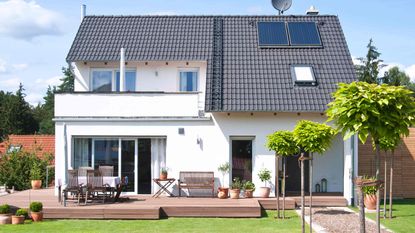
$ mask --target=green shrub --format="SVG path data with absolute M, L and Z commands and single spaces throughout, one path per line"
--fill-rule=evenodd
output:
M 42 164 L 35 160 L 32 165 L 30 172 L 30 176 L 31 180 L 41 180 L 42 178 Z
M 234 178 L 232 183 L 231 185 L 231 189 L 242 189 L 243 185 L 243 184 L 237 176 L 236 178 Z
M 377 192 L 378 188 L 375 186 L 364 186 L 363 185 L 362 190 L 365 195 L 375 195 Z M 372 181 L 376 181 L 376 178 L 375 177 L 371 177 L 365 176 L 364 175 L 363 180 L 368 182 Z
M 3 204 L 5 205 L 0 205 L 0 214 L 8 214 L 10 211 L 10 206 L 7 204 Z
M 32 168 L 36 165 L 41 170 L 36 172 L 36 173 L 40 172 L 40 180 L 45 180 L 46 170 L 46 166 L 51 162 L 50 157 L 46 156 L 45 158 L 41 159 L 36 156 L 32 153 L 21 151 L 13 151 L 15 152 L 8 153 L 0 157 L 0 184 L 5 184 L 10 187 L 14 186 L 16 190 L 22 190 L 29 189 L 31 186 L 30 182 L 32 175 Z
M 15 216 L 25 216 L 23 217 L 28 218 L 28 211 L 25 209 L 18 209 L 15 214 Z
M 250 190 L 255 191 L 255 184 L 251 181 L 246 181 L 243 186 L 244 190 Z
M 33 212 L 41 212 L 43 208 L 43 204 L 40 202 L 32 202 L 30 205 L 30 211 Z

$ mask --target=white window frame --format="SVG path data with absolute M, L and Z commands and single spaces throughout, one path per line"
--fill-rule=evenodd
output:
M 93 87 L 93 72 L 96 71 L 109 71 L 112 73 L 111 82 L 111 92 L 117 92 L 116 89 L 116 73 L 120 71 L 120 69 L 118 68 L 112 68 L 114 69 L 108 68 L 91 68 L 90 71 L 90 75 L 89 88 L 90 92 L 94 92 Z M 135 89 L 137 92 L 137 82 L 138 84 L 137 75 L 138 77 L 137 69 L 133 68 L 128 68 L 124 71 L 126 72 L 130 72 L 132 71 L 136 73 L 135 78 Z
M 200 68 L 196 67 L 192 68 L 179 68 L 177 74 L 177 91 L 180 92 L 190 92 L 188 91 L 181 91 L 180 88 L 180 79 L 181 75 L 179 75 L 183 72 L 196 72 L 196 90 L 194 91 L 189 91 L 192 92 L 199 92 L 200 84 Z
M 298 64 L 293 64 L 295 65 L 291 65 L 291 73 L 293 80 L 296 85 L 313 86 L 317 85 L 316 79 L 314 71 L 314 67 L 312 65 Z M 312 80 L 299 80 L 297 79 L 297 75 L 295 69 L 296 68 L 309 68 L 311 73 Z

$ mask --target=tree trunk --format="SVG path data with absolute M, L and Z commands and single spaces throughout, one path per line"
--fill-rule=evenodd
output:
M 384 166 L 384 187 L 383 185 L 384 189 L 383 192 L 384 196 L 383 205 L 383 218 L 386 219 L 386 207 L 387 191 L 387 151 L 385 151 Z
M 362 187 L 358 187 L 358 191 L 359 207 L 359 217 L 360 229 L 360 233 L 365 233 L 365 215 L 364 198 L 364 194 L 362 190 Z
M 378 186 L 376 194 L 377 199 L 376 202 L 376 224 L 377 230 L 376 232 L 380 233 L 380 189 Z M 379 142 L 376 142 L 376 180 L 379 180 L 380 176 L 380 149 Z
M 286 168 L 286 157 L 283 157 L 283 171 L 282 188 L 283 201 L 282 212 L 282 218 L 285 219 L 285 190 Z
M 390 171 L 390 180 L 389 197 L 389 219 L 392 219 L 393 215 L 392 217 L 393 208 L 392 210 L 393 204 L 393 178 L 394 160 L 394 151 L 393 149 L 391 154 Z
M 303 152 L 301 155 L 301 162 L 300 160 L 301 166 L 301 207 L 302 225 L 302 232 L 305 233 L 305 204 L 304 185 L 304 167 Z
M 276 159 L 275 166 L 276 172 L 275 183 L 276 181 L 275 187 L 276 187 L 275 191 L 277 203 L 276 202 L 277 206 L 277 218 L 280 218 L 280 213 L 279 196 L 279 157 L 280 156 L 276 155 Z
M 310 232 L 314 232 L 312 230 L 312 195 L 313 181 L 312 183 L 313 175 L 313 153 L 310 153 L 309 168 L 309 192 L 310 197 L 309 202 L 309 206 L 310 226 Z

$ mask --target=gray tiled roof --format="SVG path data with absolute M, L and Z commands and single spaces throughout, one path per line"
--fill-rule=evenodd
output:
M 331 99 L 331 93 L 336 89 L 339 82 L 350 82 L 356 79 L 352 60 L 338 18 L 334 16 L 318 15 L 320 16 L 88 16 L 84 18 L 68 55 L 67 61 L 114 61 L 119 60 L 119 52 L 121 47 L 126 48 L 126 61 L 167 61 L 178 60 L 182 61 L 201 60 L 208 61 L 208 71 L 206 97 L 206 111 L 263 111 L 286 112 L 323 112 Z M 259 48 L 257 44 L 257 32 L 256 25 L 257 21 L 286 21 L 290 22 L 305 21 L 317 21 L 324 48 Z M 219 18 L 223 20 L 222 39 L 223 44 L 221 82 L 220 88 L 214 87 L 212 60 L 213 56 L 214 20 Z M 290 68 L 294 64 L 312 64 L 318 85 L 317 87 L 300 87 L 294 85 Z M 220 90 L 220 100 L 219 105 L 213 101 L 213 96 Z

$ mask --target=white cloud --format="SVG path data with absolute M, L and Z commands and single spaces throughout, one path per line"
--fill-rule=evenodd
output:
M 412 65 L 406 68 L 405 71 L 409 76 L 413 82 L 414 80 L 415 82 L 415 64 L 413 65 Z
M 9 91 L 14 90 L 14 91 L 18 89 L 19 85 L 22 81 L 20 78 L 13 77 L 15 78 L 4 79 L 0 79 L 0 90 L 7 90 Z
M 0 73 L 10 73 L 12 71 L 18 71 L 26 69 L 28 66 L 29 65 L 25 63 L 15 64 L 9 64 L 7 61 L 0 58 Z
M 44 99 L 43 98 L 45 94 L 43 92 L 42 94 L 38 93 L 28 93 L 25 98 L 26 101 L 33 106 L 37 106 L 39 103 L 44 102 Z
M 35 83 L 40 85 L 47 86 L 56 86 L 61 84 L 60 78 L 61 80 L 62 78 L 62 76 L 54 76 L 54 77 L 46 79 L 40 79 L 40 78 L 35 80 Z
M 36 37 L 44 35 L 58 35 L 62 33 L 61 25 L 62 17 L 57 13 L 42 7 L 34 1 L 16 0 L 8 0 L 0 3 L 0 34 L 14 38 L 26 40 L 30 40 Z

